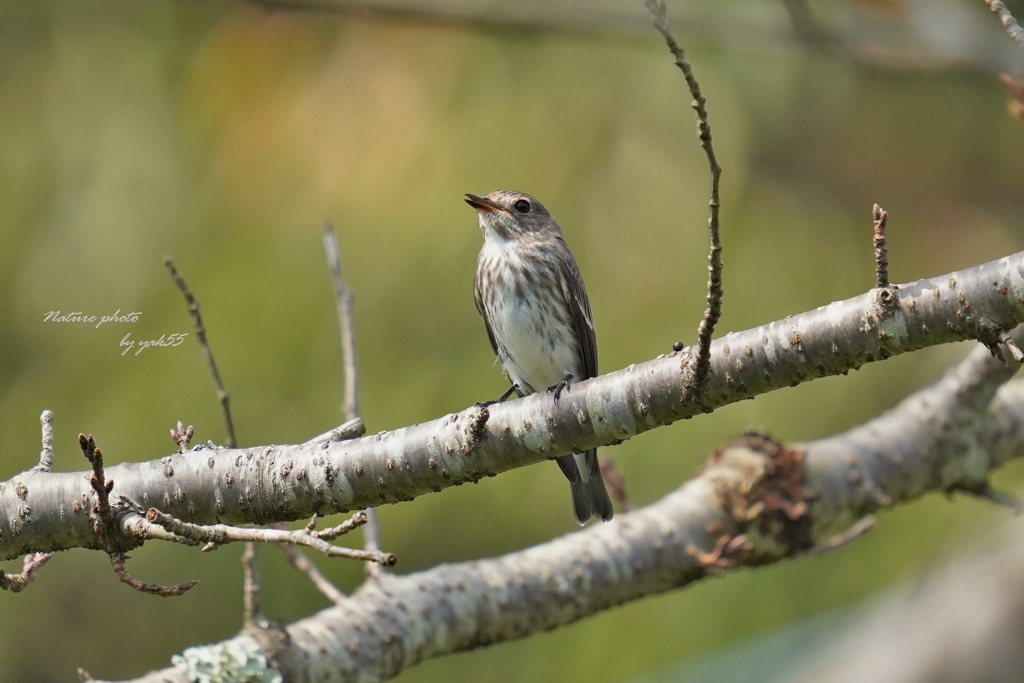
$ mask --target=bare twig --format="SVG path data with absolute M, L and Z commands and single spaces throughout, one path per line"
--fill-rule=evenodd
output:
M 230 405 L 230 396 L 225 388 L 216 365 L 211 346 L 208 342 L 202 320 L 199 304 L 184 279 L 177 270 L 170 256 L 163 261 L 168 268 L 172 278 L 183 295 L 192 318 L 197 339 L 215 385 L 225 426 L 225 444 L 230 448 L 237 447 L 237 442 Z M 257 547 L 247 543 L 241 558 L 244 590 L 243 622 L 247 628 L 253 626 L 259 618 L 260 603 L 258 594 L 260 583 L 256 568 Z M 179 452 L 185 452 L 193 434 L 191 425 L 183 434 L 180 421 L 177 435 L 173 429 L 171 435 L 179 447 Z
M 358 369 L 355 339 L 354 306 L 354 296 L 343 274 L 339 245 L 331 222 L 325 222 L 324 227 L 324 247 L 335 291 L 340 330 L 344 372 L 344 393 L 343 412 L 346 420 L 351 421 L 359 418 L 358 387 Z M 380 553 L 379 525 L 375 508 L 366 508 L 366 526 L 363 530 L 364 547 L 367 551 Z M 367 563 L 366 572 L 373 578 L 380 576 L 382 570 L 379 564 Z
M 369 520 L 366 510 L 361 510 L 355 512 L 349 519 L 336 526 L 319 531 L 309 529 L 315 537 L 327 540 L 332 540 L 337 537 L 348 533 L 356 528 L 367 524 Z
M 364 435 L 366 431 L 365 426 L 361 418 L 357 417 L 350 420 L 347 420 L 339 426 L 334 428 L 307 441 L 307 443 L 316 443 L 321 442 L 325 443 L 345 441 L 358 438 Z
M 874 515 L 868 515 L 861 519 L 845 530 L 815 545 L 811 552 L 820 554 L 826 552 L 842 547 L 861 537 L 873 528 L 876 519 Z
M 1024 29 L 1022 29 L 1007 7 L 999 0 L 985 0 L 991 11 L 997 14 L 1000 21 L 1006 30 L 1009 36 L 1020 45 L 1024 48 Z
M 175 267 L 171 258 L 167 257 L 165 262 L 175 282 L 185 298 L 202 352 L 215 385 L 225 425 L 225 443 L 230 448 L 236 447 L 237 442 L 230 405 L 230 397 L 218 372 L 212 350 L 208 342 L 203 324 L 199 305 L 187 284 Z M 243 572 L 243 624 L 248 628 L 255 628 L 261 616 L 260 595 L 260 580 L 256 566 L 257 558 L 257 546 L 247 542 L 241 557 Z M 177 435 L 173 429 L 170 433 L 179 447 L 179 452 L 185 452 L 195 431 L 190 426 L 183 432 L 179 421 Z
M 291 546 L 283 545 L 280 548 L 294 568 L 307 576 L 317 589 L 334 604 L 340 604 L 347 596 L 321 573 L 315 564 Z M 337 428 L 312 439 L 311 442 L 334 442 L 350 440 L 365 435 L 365 426 L 361 418 L 356 417 L 347 421 Z M 306 527 L 306 531 L 315 533 L 319 537 L 329 540 L 369 521 L 369 517 L 366 511 L 358 511 L 352 518 L 333 528 L 315 532 L 317 514 L 313 515 Z
M 151 507 L 147 512 L 146 517 L 149 522 L 154 523 L 177 536 L 189 539 L 197 544 L 208 543 L 219 545 L 230 542 L 284 543 L 309 547 L 331 557 L 338 557 L 375 562 L 390 566 L 396 562 L 394 555 L 377 551 L 367 551 L 336 546 L 329 543 L 318 534 L 304 529 L 293 530 L 274 528 L 252 528 L 236 527 L 224 524 L 200 525 L 187 523 Z
M 53 553 L 47 552 L 42 553 L 32 553 L 25 556 L 23 560 L 23 568 L 21 573 L 12 575 L 4 572 L 0 569 L 0 589 L 15 592 L 19 592 L 25 589 L 33 580 L 37 571 L 49 561 L 53 557 Z
M 312 561 L 294 547 L 290 545 L 279 545 L 281 550 L 287 560 L 296 570 L 305 575 L 318 591 L 334 604 L 340 604 L 348 597 L 332 583 L 319 569 Z
M 876 273 L 876 287 L 881 289 L 889 287 L 887 240 L 885 231 L 887 224 L 887 212 L 876 203 L 873 207 L 873 237 Z
M 40 419 L 42 431 L 42 439 L 39 464 L 33 469 L 42 472 L 49 472 L 52 468 L 54 460 L 54 413 L 49 410 L 44 410 L 41 414 Z
M 354 305 L 354 296 L 343 275 L 338 244 L 333 227 L 329 222 L 324 224 L 324 247 L 335 290 L 339 321 L 344 371 L 344 392 L 343 413 L 347 421 L 359 417 L 357 360 L 355 340 Z
M 247 629 L 257 628 L 262 618 L 261 591 L 261 581 L 257 566 L 257 547 L 255 543 L 245 543 L 241 559 L 244 568 L 243 577 L 243 627 Z
M 872 213 L 873 221 L 873 232 L 874 258 L 876 274 L 876 282 L 874 292 L 875 301 L 880 319 L 888 319 L 896 315 L 898 310 L 900 297 L 899 288 L 890 284 L 888 268 L 888 251 L 886 231 L 887 223 L 887 212 L 881 208 L 878 204 L 874 204 Z
M 1007 330 L 1001 330 L 997 335 L 1000 342 L 1006 346 L 1015 362 L 1019 364 L 1024 364 L 1024 353 L 1020 348 Z
M 212 351 L 208 343 L 198 303 L 187 284 L 177 270 L 171 257 L 167 256 L 164 261 L 165 266 L 169 269 L 171 276 L 186 300 L 187 306 L 192 318 L 195 332 L 217 390 L 217 396 L 220 403 L 225 426 L 225 445 L 230 448 L 235 448 L 237 444 L 229 403 L 230 398 L 228 393 L 225 389 L 217 368 Z
M 346 595 L 321 573 L 315 564 L 291 545 L 280 545 L 281 550 L 295 569 L 306 575 L 318 590 L 334 604 L 340 604 L 347 599 Z M 305 531 L 318 538 L 329 540 L 349 532 L 359 526 L 366 524 L 368 517 L 365 511 L 359 511 L 340 525 L 317 532 L 315 528 L 317 519 L 315 513 L 306 526 Z
M 87 436 L 80 433 L 78 438 L 83 454 L 92 465 L 92 474 L 90 478 L 90 484 L 97 497 L 94 509 L 101 523 L 105 525 L 112 523 L 109 501 L 109 494 L 113 487 L 114 481 L 105 479 L 103 457 L 91 434 Z
M 120 581 L 140 592 L 163 597 L 177 597 L 182 595 L 198 584 L 198 580 L 192 580 L 173 585 L 165 585 L 148 583 L 137 580 L 128 573 L 125 566 L 126 556 L 119 552 L 109 553 L 109 557 L 112 568 Z
M 348 597 L 332 583 L 319 569 L 315 564 L 293 546 L 285 544 L 279 546 L 288 562 L 298 571 L 304 574 L 322 594 L 334 604 L 339 604 Z M 317 532 L 315 529 L 318 515 L 314 514 L 305 527 L 305 531 L 318 538 L 330 540 L 368 522 L 365 511 L 358 511 L 349 519 L 337 526 Z
M 665 3 L 660 0 L 644 0 L 654 26 L 661 34 L 678 67 L 682 71 L 693 100 L 691 105 L 696 113 L 698 121 L 698 139 L 708 161 L 711 179 L 708 226 L 710 235 L 709 272 L 707 306 L 698 329 L 697 348 L 697 358 L 684 393 L 686 400 L 697 401 L 703 393 L 710 368 L 710 345 L 715 326 L 720 318 L 723 294 L 722 285 L 722 273 L 721 246 L 719 234 L 719 183 L 722 169 L 718 162 L 713 148 L 711 130 L 704 97 L 683 49 L 676 41 L 670 30 Z M 688 363 L 688 357 L 684 357 L 683 363 Z
M 191 441 L 194 435 L 194 428 L 191 424 L 186 428 L 181 421 L 177 421 L 177 427 L 170 430 L 170 434 L 172 439 L 178 447 L 178 453 L 186 453 L 190 446 Z
M 166 597 L 182 595 L 199 582 L 193 580 L 170 586 L 142 582 L 129 575 L 125 566 L 127 555 L 111 540 L 116 536 L 117 524 L 110 505 L 109 495 L 114 486 L 114 481 L 105 479 L 103 457 L 92 435 L 79 434 L 79 443 L 84 455 L 93 467 L 89 482 L 96 496 L 96 502 L 93 507 L 96 516 L 93 520 L 93 530 L 96 535 L 105 537 L 105 543 L 112 568 L 120 581 L 141 592 Z

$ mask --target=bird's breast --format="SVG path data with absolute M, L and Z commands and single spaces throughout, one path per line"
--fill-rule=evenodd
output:
M 556 264 L 541 257 L 530 257 L 511 247 L 508 242 L 493 243 L 487 240 L 478 260 L 477 279 L 485 315 L 498 349 L 499 357 L 510 378 L 526 394 L 541 390 L 556 383 L 568 373 L 581 380 L 584 374 L 568 305 L 563 295 Z

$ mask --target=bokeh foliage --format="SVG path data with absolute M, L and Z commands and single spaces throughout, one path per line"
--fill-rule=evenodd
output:
M 363 413 L 371 432 L 426 420 L 496 395 L 505 387 L 472 304 L 471 283 L 480 237 L 461 194 L 510 187 L 536 194 L 561 221 L 588 283 L 606 372 L 668 351 L 675 340 L 691 341 L 704 304 L 707 175 L 684 86 L 655 33 L 536 30 L 378 14 L 269 13 L 244 3 L 111 0 L 25 3 L 10 0 L 0 4 L 0 426 L 6 439 L 0 480 L 35 464 L 40 411 L 56 412 L 58 470 L 84 470 L 75 435 L 92 432 L 110 462 L 157 459 L 173 450 L 166 431 L 179 419 L 197 426 L 197 441 L 224 439 L 218 407 L 193 335 L 181 346 L 121 356 L 120 341 L 191 331 L 184 305 L 160 262 L 170 253 L 200 299 L 243 445 L 299 442 L 340 422 L 341 370 L 335 313 L 319 235 L 324 219 L 335 222 L 356 301 Z M 720 332 L 743 329 L 862 292 L 872 284 L 870 208 L 877 201 L 890 212 L 891 273 L 897 282 L 949 272 L 1024 248 L 1021 230 L 1024 125 L 1005 115 L 1005 95 L 992 74 L 967 68 L 907 69 L 866 65 L 789 42 L 728 48 L 678 26 L 709 102 L 722 176 L 726 302 Z M 869 537 L 834 554 L 737 574 L 613 611 L 554 633 L 421 665 L 399 681 L 631 680 L 701 653 L 867 597 L 947 556 L 963 533 L 1006 514 L 970 499 L 931 497 L 883 517 Z M 107 678 L 164 666 L 182 647 L 232 636 L 240 625 L 239 547 L 208 554 L 153 543 L 136 552 L 128 569 L 148 581 L 203 580 L 188 597 L 164 601 L 137 594 L 117 582 L 100 554 L 72 551 L 55 558 L 28 592 L 0 595 L 0 668 L 6 680 L 69 681 L 78 665 Z M 612 450 L 637 505 L 654 500 L 683 481 L 713 446 L 748 427 L 764 427 L 783 439 L 806 440 L 858 424 L 933 378 L 965 347 L 932 349 L 768 396 L 638 437 Z M 514 550 L 574 529 L 565 483 L 554 466 L 540 465 L 380 511 L 384 545 L 400 557 L 399 572 Z M 292 621 L 323 606 L 316 593 L 269 548 L 262 559 L 269 615 Z M 42 322 L 55 309 L 96 314 L 141 311 L 139 323 L 100 327 Z M 361 568 L 339 561 L 319 563 L 347 589 L 360 580 Z M 996 481 L 1009 488 L 1022 478 L 1020 467 L 1009 467 Z

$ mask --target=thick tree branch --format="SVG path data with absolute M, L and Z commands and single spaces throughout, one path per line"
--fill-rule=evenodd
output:
M 301 668 L 285 673 L 299 680 L 342 681 L 380 681 L 427 659 L 521 637 L 561 626 L 631 600 L 673 589 L 737 566 L 754 566 L 777 561 L 830 544 L 832 532 L 865 513 L 905 502 L 930 491 L 976 488 L 992 469 L 1021 454 L 1024 443 L 1024 379 L 1001 386 L 1013 371 L 978 346 L 940 380 L 873 421 L 844 434 L 803 445 L 783 445 L 761 435 L 751 434 L 712 453 L 699 475 L 657 503 L 613 520 L 504 557 L 443 566 L 408 576 L 387 576 L 365 585 L 346 602 L 290 626 L 291 660 Z M 207 649 L 195 648 L 178 660 L 180 666 L 137 679 L 177 681 L 190 658 L 214 660 L 218 651 L 243 651 L 246 643 L 235 638 Z
M 578 450 L 617 443 L 651 429 L 782 387 L 848 371 L 866 363 L 935 344 L 968 339 L 997 343 L 1002 332 L 1024 321 L 1024 252 L 971 269 L 899 286 L 900 297 L 894 310 L 884 310 L 873 292 L 754 329 L 728 335 L 713 344 L 710 380 L 701 404 L 686 403 L 682 397 L 690 355 L 688 349 L 580 383 L 556 404 L 544 394 L 485 408 L 473 407 L 437 420 L 349 441 L 318 440 L 296 445 L 196 451 L 107 468 L 107 475 L 118 482 L 119 500 L 111 504 L 122 529 L 116 549 L 126 552 L 144 541 L 134 530 L 141 508 L 155 507 L 181 520 L 196 523 L 264 523 L 346 511 L 400 501 Z M 28 471 L 0 485 L 0 558 L 77 547 L 110 549 L 91 529 L 86 474 Z

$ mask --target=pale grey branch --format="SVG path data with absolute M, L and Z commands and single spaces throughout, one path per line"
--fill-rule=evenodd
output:
M 485 408 L 475 407 L 429 422 L 347 441 L 319 441 L 289 446 L 201 450 L 107 468 L 108 477 L 116 482 L 116 494 L 144 508 L 154 507 L 187 522 L 239 524 L 291 520 L 398 502 L 578 450 L 617 443 L 645 431 L 778 388 L 848 371 L 863 364 L 939 343 L 978 338 L 996 342 L 1002 332 L 1024 321 L 1024 252 L 970 269 L 899 286 L 899 304 L 891 310 L 882 307 L 873 292 L 744 332 L 732 333 L 714 342 L 708 387 L 699 405 L 681 399 L 691 352 L 687 349 L 574 385 L 557 404 L 542 394 Z M 8 559 L 32 552 L 82 547 L 107 549 L 93 531 L 89 486 L 83 473 L 26 472 L 0 485 L 0 557 Z M 142 540 L 127 533 L 120 541 L 127 552 Z M 865 489 L 875 500 L 884 500 L 885 491 Z

